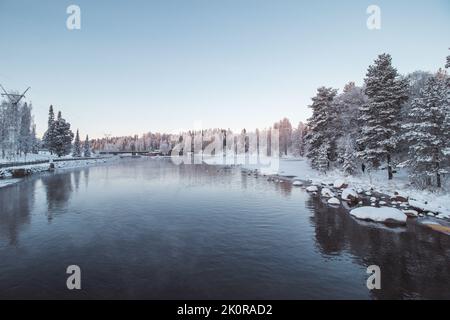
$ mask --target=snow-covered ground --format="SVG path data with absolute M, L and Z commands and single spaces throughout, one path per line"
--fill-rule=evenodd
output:
M 35 157 L 27 157 L 26 161 L 29 162 L 43 160 L 62 159 L 66 159 L 66 161 L 58 161 L 53 162 L 55 170 L 69 169 L 83 167 L 91 165 L 109 162 L 114 161 L 120 159 L 120 158 L 116 156 L 106 157 L 93 157 L 88 159 L 84 159 L 74 160 L 74 158 L 70 156 L 63 157 L 59 158 L 48 154 L 39 154 L 37 155 L 32 155 Z M 34 174 L 49 171 L 50 163 L 43 163 L 41 164 L 35 164 L 1 168 L 0 171 L 0 188 L 17 182 L 21 180 L 20 178 L 12 178 L 11 170 L 24 169 L 31 175 Z M 25 161 L 25 159 L 17 160 L 17 159 L 12 162 L 20 162 Z
M 58 159 L 58 156 L 54 155 L 50 155 L 50 153 L 48 152 L 40 152 L 39 154 L 35 154 L 31 153 L 26 156 L 22 155 L 23 156 L 14 156 L 16 157 L 10 159 L 4 158 L 2 159 L 0 156 L 0 164 L 17 163 L 28 162 L 41 161 L 52 159 Z M 72 157 L 71 155 L 67 155 L 60 158 L 61 159 L 71 159 Z

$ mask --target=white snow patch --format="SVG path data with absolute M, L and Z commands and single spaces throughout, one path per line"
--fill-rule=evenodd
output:
M 324 187 L 326 188 L 322 188 L 321 193 L 322 196 L 325 197 L 332 198 L 330 197 L 335 197 L 334 193 L 328 188 Z
M 399 210 L 394 208 L 384 207 L 377 208 L 371 207 L 362 207 L 351 210 L 350 213 L 351 215 L 359 219 L 375 221 L 376 222 L 385 222 L 389 220 L 392 220 L 400 222 L 406 222 L 407 216 L 403 212 Z
M 351 200 L 351 198 L 355 198 L 357 199 L 359 197 L 357 191 L 356 191 L 352 188 L 347 188 L 342 191 L 341 198 L 344 200 Z
M 337 205 L 341 204 L 340 203 L 340 200 L 335 197 L 333 197 L 327 200 L 328 204 Z
M 306 191 L 311 192 L 316 192 L 318 191 L 318 187 L 314 185 L 310 186 L 309 185 L 306 189 Z
M 338 180 L 335 180 L 333 184 L 334 188 L 341 188 L 346 184 L 345 180 L 341 179 L 336 179 Z

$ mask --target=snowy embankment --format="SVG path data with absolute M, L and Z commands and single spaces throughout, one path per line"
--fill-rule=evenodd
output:
M 416 189 L 408 183 L 407 171 L 402 170 L 394 176 L 394 180 L 388 181 L 386 171 L 379 171 L 356 176 L 344 176 L 340 171 L 335 171 L 324 174 L 312 169 L 304 159 L 281 159 L 278 166 L 265 167 L 249 164 L 242 165 L 242 170 L 268 176 L 269 181 L 292 183 L 303 188 L 315 196 L 320 196 L 329 204 L 334 206 L 339 205 L 338 201 L 351 211 L 353 205 L 353 216 L 358 219 L 369 220 L 377 222 L 394 222 L 405 223 L 407 218 L 413 219 L 419 223 L 431 227 L 435 230 L 450 234 L 450 194 L 445 191 L 434 192 Z
M 21 178 L 39 173 L 65 169 L 78 168 L 113 161 L 119 159 L 118 157 L 94 157 L 87 159 L 86 158 L 80 159 L 69 157 L 59 158 L 57 159 L 59 160 L 46 163 L 19 166 L 5 167 L 0 169 L 0 188 L 17 182 L 21 180 Z M 55 160 L 58 158 L 53 157 L 39 157 L 39 160 Z M 36 159 L 31 159 L 30 161 L 36 161 Z M 52 163 L 53 168 L 50 167 Z
M 409 207 L 415 208 L 424 211 L 436 213 L 443 218 L 450 218 L 450 194 L 444 191 L 436 192 L 415 189 L 409 183 L 406 171 L 402 170 L 394 176 L 394 180 L 388 181 L 386 171 L 379 171 L 357 176 L 344 176 L 340 171 L 333 171 L 326 174 L 322 174 L 315 170 L 311 169 L 306 160 L 300 159 L 295 160 L 287 159 L 281 159 L 277 170 L 260 169 L 261 174 L 291 177 L 305 181 L 309 181 L 313 185 L 324 185 L 336 187 L 336 183 L 341 181 L 356 190 L 369 196 L 373 194 L 384 194 L 393 199 L 403 200 L 402 198 L 406 199 Z M 243 168 L 251 170 L 258 169 L 257 165 L 244 165 Z M 377 203 L 380 199 L 376 198 Z M 384 202 L 388 203 L 390 199 Z

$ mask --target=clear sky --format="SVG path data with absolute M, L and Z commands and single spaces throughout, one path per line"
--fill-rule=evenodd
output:
M 101 137 L 106 133 L 125 135 L 154 131 L 170 132 L 191 128 L 200 121 L 203 127 L 224 127 L 233 129 L 267 127 L 283 117 L 288 117 L 294 125 L 310 116 L 307 106 L 317 87 L 323 85 L 341 88 L 349 80 L 361 85 L 368 65 L 382 52 L 390 53 L 399 72 L 404 73 L 420 70 L 434 71 L 443 66 L 450 47 L 450 0 L 413 1 L 409 0 L 370 1 L 362 0 L 323 1 L 279 0 L 163 0 L 157 1 L 43 0 L 39 1 L 17 0 L 0 0 L 0 82 L 9 89 L 23 90 L 28 86 L 32 87 L 27 97 L 33 103 L 38 135 L 45 131 L 49 104 L 53 104 L 83 134 L 89 133 L 91 137 Z M 67 30 L 66 25 L 66 9 L 71 3 L 81 7 L 81 30 Z M 376 3 L 381 9 L 381 30 L 368 30 L 366 7 Z

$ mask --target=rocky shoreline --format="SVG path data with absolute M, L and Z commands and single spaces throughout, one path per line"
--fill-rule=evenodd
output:
M 404 225 L 407 223 L 416 223 L 445 234 L 450 235 L 450 220 L 438 212 L 426 209 L 426 203 L 422 203 L 412 199 L 396 191 L 393 196 L 378 191 L 373 188 L 365 190 L 361 188 L 354 188 L 343 179 L 338 179 L 332 183 L 314 183 L 310 180 L 304 180 L 294 176 L 285 176 L 277 174 L 261 174 L 258 169 L 249 169 L 241 168 L 241 173 L 249 176 L 262 177 L 270 182 L 277 183 L 288 183 L 295 187 L 301 188 L 308 192 L 311 196 L 317 197 L 324 201 L 332 208 L 341 206 L 345 208 L 349 214 L 359 219 L 375 222 L 380 222 L 389 225 Z M 352 211 L 358 207 L 360 212 L 367 208 L 365 211 L 374 211 L 378 208 L 393 208 L 398 217 L 400 211 L 404 216 L 404 218 L 390 219 L 388 218 L 382 221 L 377 221 L 369 216 L 352 214 Z

